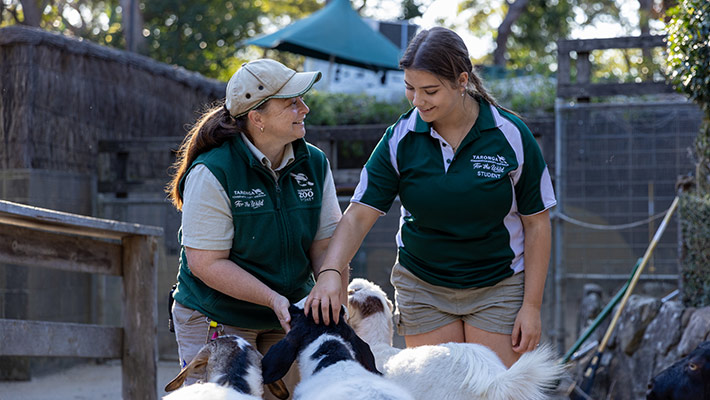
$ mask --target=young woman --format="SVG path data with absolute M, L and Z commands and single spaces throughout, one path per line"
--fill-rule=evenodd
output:
M 314 285 L 314 276 L 338 275 L 338 271 L 321 271 L 324 252 L 341 214 L 329 165 L 322 151 L 305 142 L 305 118 L 309 110 L 301 97 L 321 76 L 319 72 L 298 73 L 273 60 L 261 59 L 245 64 L 233 75 L 227 86 L 225 103 L 205 113 L 188 134 L 181 148 L 169 190 L 169 196 L 182 215 L 180 238 L 182 247 L 177 288 L 174 292 L 173 318 L 181 365 L 186 365 L 210 338 L 222 334 L 238 334 L 264 353 L 289 330 L 289 304 L 305 297 Z M 297 373 L 289 373 L 284 381 L 292 390 L 298 378 Z M 266 399 L 272 395 L 265 390 Z
M 399 65 L 404 69 L 406 95 L 414 107 L 387 130 L 362 171 L 359 185 L 332 239 L 324 261 L 324 268 L 337 268 L 345 275 L 349 262 L 377 218 L 388 210 L 398 195 L 402 203 L 400 230 L 397 235 L 398 256 L 390 280 L 395 288 L 396 323 L 408 346 L 454 342 L 481 343 L 493 349 L 508 366 L 538 345 L 541 335 L 540 309 L 548 265 L 551 237 L 548 209 L 556 204 L 548 170 L 533 136 L 517 115 L 499 106 L 487 92 L 473 69 L 468 52 L 461 38 L 449 29 L 434 28 L 420 32 L 409 45 Z M 311 313 L 338 303 L 344 286 L 333 273 L 318 282 L 305 303 Z

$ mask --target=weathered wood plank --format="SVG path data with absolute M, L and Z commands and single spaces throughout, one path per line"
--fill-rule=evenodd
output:
M 571 82 L 570 71 L 570 58 L 569 51 L 565 51 L 558 47 L 558 66 L 557 71 L 558 83 L 558 87 L 563 84 L 567 84 Z
M 372 140 L 376 141 L 380 139 L 389 125 L 385 124 L 376 124 L 372 125 L 340 126 L 329 126 L 307 127 L 306 140 L 312 143 L 321 140 Z
M 0 356 L 40 356 L 63 357 L 102 358 L 121 358 L 123 330 L 119 327 L 111 327 L 83 324 L 49 322 L 43 321 L 31 321 L 4 319 L 0 319 Z
M 558 48 L 560 52 L 568 52 L 572 51 L 581 52 L 590 52 L 594 50 L 616 49 L 635 48 L 649 48 L 665 46 L 665 35 L 641 35 L 643 36 L 593 39 L 558 40 Z
M 134 138 L 127 140 L 99 140 L 98 145 L 98 152 L 113 153 L 139 151 L 153 152 L 168 151 L 173 151 L 178 149 L 184 138 L 181 136 L 170 136 L 166 137 Z
M 590 82 L 591 74 L 591 64 L 589 56 L 589 52 L 578 52 L 577 65 L 577 75 L 576 84 L 586 84 Z
M 125 181 L 118 180 L 106 181 L 99 181 L 97 185 L 97 189 L 99 193 L 114 193 L 118 192 L 131 193 L 150 193 L 163 194 L 165 187 L 167 184 L 167 178 L 162 180 L 156 179 L 135 180 Z
M 157 395 L 157 287 L 157 274 L 158 258 L 157 243 L 154 237 L 132 236 L 123 239 L 124 283 L 124 337 L 122 363 L 122 370 L 123 378 L 122 395 L 124 399 L 138 399 L 155 400 Z
M 664 82 L 642 82 L 640 83 L 595 84 L 558 84 L 557 97 L 566 98 L 575 97 L 573 98 L 602 96 L 625 95 L 638 95 L 647 94 L 674 93 L 674 89 L 669 85 Z
M 77 272 L 84 272 L 114 275 L 121 275 L 121 243 L 99 240 L 84 236 L 57 235 L 53 233 L 20 226 L 9 225 L 0 228 L 0 262 L 65 270 Z
M 163 236 L 163 228 L 157 227 L 102 219 L 46 209 L 0 200 L 0 224 L 4 224 L 31 227 L 44 230 L 99 237 L 120 238 L 131 235 Z

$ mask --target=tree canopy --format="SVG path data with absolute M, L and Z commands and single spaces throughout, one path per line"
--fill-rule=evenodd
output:
M 290 21 L 310 14 L 323 6 L 323 0 L 197 0 L 188 2 L 169 0 L 4 0 L 0 2 L 1 25 L 21 24 L 83 38 L 105 45 L 127 49 L 127 23 L 131 14 L 127 12 L 131 4 L 137 4 L 138 15 L 134 20 L 137 25 L 140 44 L 135 47 L 138 52 L 160 61 L 181 66 L 213 78 L 228 79 L 241 62 L 238 52 L 240 42 L 261 32 L 266 27 L 287 25 Z M 292 59 L 287 54 L 275 58 Z

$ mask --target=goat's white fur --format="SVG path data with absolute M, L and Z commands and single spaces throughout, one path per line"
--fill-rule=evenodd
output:
M 364 279 L 356 278 L 349 284 L 349 298 L 350 324 L 358 335 L 369 344 L 374 355 L 378 369 L 389 379 L 406 386 L 417 399 L 478 400 L 541 400 L 546 398 L 545 389 L 553 387 L 564 371 L 551 348 L 544 346 L 525 354 L 508 370 L 498 356 L 490 349 L 482 345 L 466 343 L 451 343 L 402 349 L 392 347 L 392 304 L 379 286 Z M 377 298 L 382 304 L 382 311 L 364 315 L 361 309 L 369 297 Z
M 230 387 L 220 385 L 213 382 L 206 382 L 204 383 L 196 383 L 179 389 L 163 397 L 163 400 L 255 400 L 262 398 L 241 393 Z
M 349 344 L 338 336 L 328 335 L 322 335 L 306 347 L 299 356 L 299 369 L 301 373 L 301 381 L 294 390 L 294 400 L 413 400 L 412 396 L 404 389 L 389 381 L 368 371 L 355 360 L 340 361 L 321 370 L 316 373 L 313 372 L 321 359 L 312 359 L 311 355 L 317 351 L 323 342 L 330 340 L 337 340 L 349 348 Z

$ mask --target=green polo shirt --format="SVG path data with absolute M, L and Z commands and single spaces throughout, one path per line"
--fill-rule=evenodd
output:
M 396 237 L 399 262 L 419 278 L 431 284 L 454 288 L 462 288 L 490 286 L 524 269 L 524 233 L 520 215 L 533 215 L 554 206 L 556 202 L 548 170 L 536 141 L 530 131 L 518 117 L 479 99 L 480 112 L 476 122 L 455 153 L 431 125 L 422 120 L 415 109 L 410 110 L 385 132 L 362 171 L 360 181 L 351 201 L 369 206 L 383 213 L 389 209 L 398 194 L 402 203 L 400 227 Z

